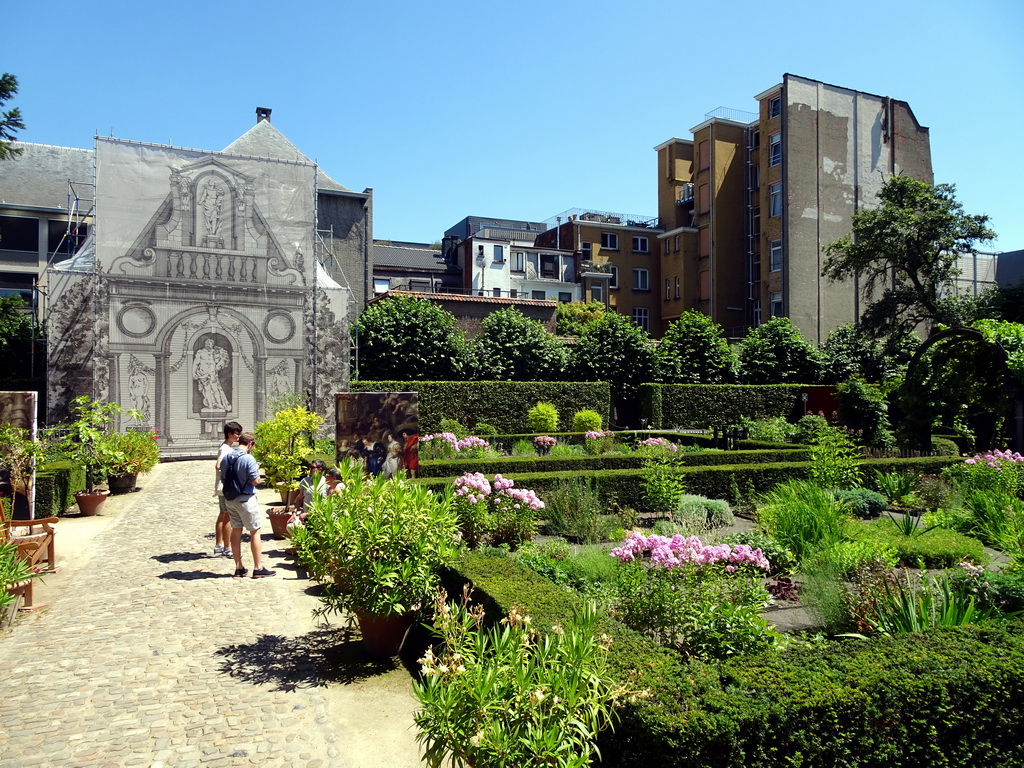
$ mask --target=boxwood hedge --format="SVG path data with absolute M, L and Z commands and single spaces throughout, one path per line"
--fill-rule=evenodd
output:
M 643 417 L 653 428 L 722 428 L 739 424 L 742 418 L 782 417 L 794 421 L 801 415 L 801 394 L 817 388 L 813 385 L 697 385 L 675 384 L 643 384 L 639 393 Z
M 35 517 L 62 516 L 74 502 L 74 492 L 86 490 L 86 478 L 84 468 L 71 461 L 58 461 L 37 467 L 35 481 Z

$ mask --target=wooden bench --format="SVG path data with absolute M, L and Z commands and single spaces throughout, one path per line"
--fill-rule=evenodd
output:
M 18 556 L 34 568 L 45 563 L 44 572 L 56 573 L 55 540 L 56 529 L 52 526 L 58 522 L 58 518 L 52 517 L 29 520 L 7 520 L 2 503 L 0 506 L 0 541 L 10 541 L 18 547 Z M 34 580 L 30 580 L 24 594 L 24 609 L 39 607 L 33 604 L 32 587 Z

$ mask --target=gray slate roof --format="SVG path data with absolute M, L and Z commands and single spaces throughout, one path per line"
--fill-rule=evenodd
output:
M 445 271 L 447 266 L 441 252 L 436 250 L 373 244 L 373 262 L 375 266 L 408 269 L 417 269 L 437 271 Z
M 77 192 L 83 197 L 93 197 L 92 188 L 83 186 L 94 182 L 94 150 L 18 142 L 14 145 L 24 150 L 19 156 L 0 162 L 0 202 L 16 205 L 66 209 L 68 204 L 68 180 L 84 184 Z
M 224 153 L 268 158 L 285 161 L 295 161 L 309 163 L 313 162 L 266 119 L 258 122 L 244 134 L 222 150 Z M 322 190 L 346 192 L 351 191 L 334 180 L 318 168 L 318 188 Z

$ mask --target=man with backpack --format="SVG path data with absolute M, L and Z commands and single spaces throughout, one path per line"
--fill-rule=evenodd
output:
M 261 515 L 255 489 L 259 479 L 258 466 L 251 453 L 256 441 L 253 433 L 242 433 L 238 438 L 238 448 L 221 461 L 222 490 L 227 506 L 231 524 L 231 540 L 233 556 L 236 568 L 233 577 L 242 578 L 249 573 L 242 563 L 241 552 L 241 540 L 243 527 L 249 531 L 253 565 L 252 579 L 274 576 L 275 572 L 261 566 L 261 540 L 259 530 L 261 526 Z

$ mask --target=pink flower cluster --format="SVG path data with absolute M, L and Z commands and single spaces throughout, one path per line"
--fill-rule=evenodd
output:
M 611 430 L 607 430 L 605 431 L 587 431 L 585 434 L 585 438 L 595 440 L 601 439 L 605 437 L 609 437 L 614 436 L 614 432 Z
M 760 549 L 753 549 L 748 545 L 705 545 L 696 537 L 684 537 L 678 534 L 670 538 L 654 534 L 646 536 L 640 531 L 634 530 L 626 539 L 623 546 L 615 548 L 609 553 L 623 562 L 630 562 L 639 557 L 649 556 L 652 563 L 668 568 L 689 564 L 698 565 L 711 565 L 717 563 L 726 563 L 726 570 L 735 571 L 737 566 L 748 565 L 766 570 L 770 567 L 769 562 Z
M 429 434 L 420 438 L 420 442 L 428 442 L 436 439 L 445 441 L 453 452 L 458 453 L 464 450 L 477 448 L 490 449 L 491 447 L 489 443 L 481 438 L 473 436 L 469 436 L 465 438 L 459 439 L 452 433 L 445 432 L 443 433 Z
M 678 445 L 667 440 L 668 439 L 657 437 L 651 437 L 639 442 L 639 446 L 650 447 L 661 447 L 673 452 L 678 450 Z
M 477 472 L 475 473 L 466 473 L 455 480 L 454 485 L 456 495 L 465 497 L 468 502 L 472 504 L 476 504 L 480 502 L 484 502 L 491 493 L 492 487 L 490 483 L 482 473 Z M 498 474 L 496 481 L 501 477 Z
M 557 443 L 557 439 L 551 436 L 543 435 L 534 438 L 533 442 L 536 446 L 549 448 L 553 446 Z
M 545 508 L 545 504 L 536 496 L 535 492 L 529 489 L 505 487 L 498 491 L 497 496 L 500 497 L 504 496 L 511 500 L 514 509 L 518 509 L 522 506 L 526 506 L 533 510 L 540 510 Z M 497 503 L 501 499 L 495 499 Z
M 1024 462 L 1024 456 L 1017 452 L 1012 452 L 1008 449 L 1003 451 L 997 450 L 991 450 L 983 454 L 979 452 L 972 457 L 965 459 L 965 464 L 970 465 L 975 465 L 981 463 L 991 467 L 998 467 L 1000 461 L 1005 461 L 1013 463 L 1020 463 Z

